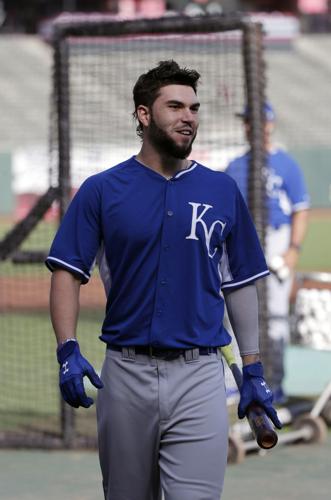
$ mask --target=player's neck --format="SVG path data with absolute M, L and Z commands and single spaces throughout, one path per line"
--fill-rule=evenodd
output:
M 161 155 L 158 152 L 143 145 L 140 151 L 136 157 L 137 160 L 145 166 L 155 171 L 166 178 L 170 178 L 174 176 L 176 172 L 186 169 L 190 165 L 191 161 L 186 159 L 181 159 L 175 158 L 171 156 Z

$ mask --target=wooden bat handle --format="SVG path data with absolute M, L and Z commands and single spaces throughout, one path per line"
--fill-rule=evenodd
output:
M 259 446 L 264 449 L 271 449 L 277 444 L 278 438 L 277 434 L 273 428 L 268 417 L 261 406 L 253 404 L 249 407 L 247 417 L 256 440 Z
M 254 403 L 249 407 L 247 417 L 251 428 L 255 438 L 259 446 L 264 449 L 268 449 L 273 448 L 277 444 L 278 438 L 277 434 L 274 429 L 270 421 L 263 408 L 258 405 Z M 234 363 L 229 366 L 232 372 L 239 389 L 242 384 L 242 373 L 240 369 L 237 364 Z

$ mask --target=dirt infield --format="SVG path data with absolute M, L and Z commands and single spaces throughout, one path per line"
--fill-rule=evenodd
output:
M 47 309 L 49 305 L 50 276 L 45 277 L 37 276 L 9 276 L 7 277 L 0 277 L 0 312 L 7 312 L 21 310 L 40 310 Z M 93 309 L 104 308 L 106 300 L 103 286 L 99 278 L 96 276 L 91 278 L 88 286 L 81 286 L 80 306 Z
M 44 310 L 48 308 L 49 302 L 50 276 L 43 277 L 37 276 L 11 276 L 7 277 L 0 277 L 0 312 Z M 88 285 L 81 287 L 80 303 L 83 308 L 96 309 L 103 309 L 106 303 L 105 294 L 100 278 L 97 275 L 92 277 Z M 294 284 L 291 296 L 291 302 L 295 302 L 296 292 L 301 288 L 331 289 L 331 283 L 325 283 L 306 279 L 302 282 L 297 280 Z
M 329 208 L 314 208 L 309 211 L 309 220 L 331 219 L 331 209 Z

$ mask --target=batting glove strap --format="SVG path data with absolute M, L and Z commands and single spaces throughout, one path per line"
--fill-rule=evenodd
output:
M 70 339 L 59 345 L 56 352 L 57 356 L 57 359 L 60 365 L 62 365 L 66 358 L 71 355 L 74 351 L 78 351 L 80 354 L 80 350 L 78 342 L 76 339 Z
M 250 364 L 243 367 L 243 376 L 244 378 L 251 377 L 264 377 L 264 373 L 263 366 L 261 362 L 257 362 Z

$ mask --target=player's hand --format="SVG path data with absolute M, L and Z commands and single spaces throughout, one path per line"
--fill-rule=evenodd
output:
M 282 257 L 284 261 L 284 265 L 288 267 L 290 271 L 292 271 L 296 268 L 299 257 L 299 255 L 298 250 L 292 247 L 290 247 L 283 255 Z
M 278 418 L 276 410 L 272 407 L 273 395 L 264 378 L 262 362 L 256 362 L 251 364 L 250 364 L 243 367 L 243 381 L 240 390 L 240 399 L 238 409 L 238 417 L 241 419 L 245 417 L 250 406 L 253 403 L 257 404 L 263 408 L 270 419 L 277 428 L 281 429 L 282 425 Z
M 84 388 L 83 377 L 87 376 L 93 385 L 98 389 L 102 388 L 103 384 L 101 380 L 90 363 L 81 355 L 78 342 L 74 340 L 69 340 L 60 346 L 57 351 L 57 358 L 60 365 L 59 378 L 59 384 L 62 396 L 67 403 L 75 408 L 81 406 L 87 408 L 93 404 L 93 399 L 87 396 Z

